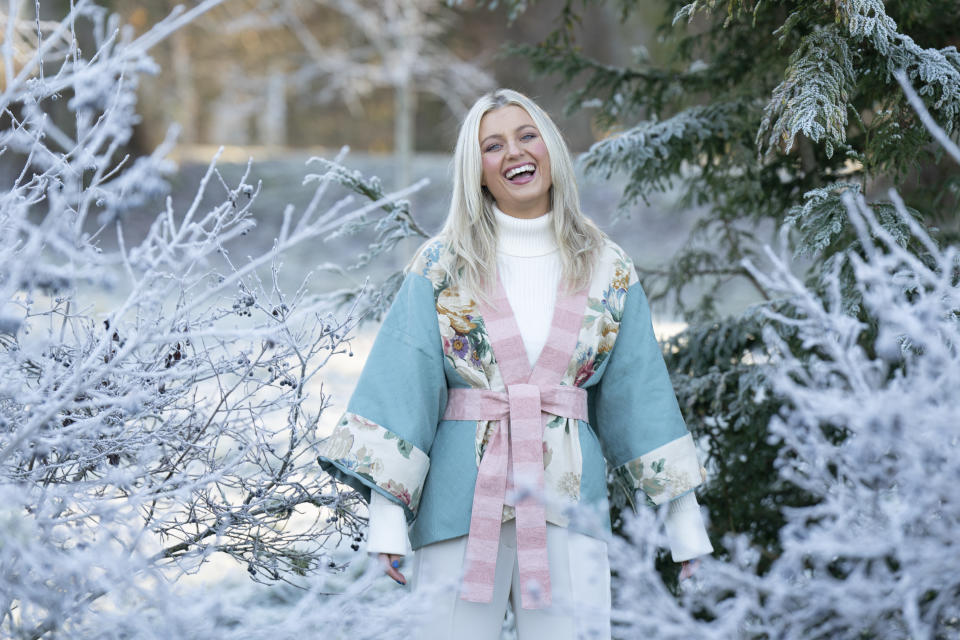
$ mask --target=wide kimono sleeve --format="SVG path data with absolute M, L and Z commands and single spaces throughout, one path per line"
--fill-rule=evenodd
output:
M 422 489 L 430 464 L 428 456 L 439 420 L 445 408 L 447 397 L 441 342 L 431 281 L 415 272 L 406 277 L 380 329 L 345 412 L 330 435 L 320 443 L 318 460 L 323 469 L 360 492 L 367 501 L 373 491 L 403 507 L 408 522 L 415 519 Z
M 683 420 L 658 341 L 654 335 L 648 302 L 640 283 L 634 282 L 627 291 L 619 331 L 600 381 L 592 390 L 592 416 L 601 445 L 614 478 L 631 500 L 637 489 L 642 490 L 652 504 L 660 505 L 691 491 L 703 481 L 694 442 Z

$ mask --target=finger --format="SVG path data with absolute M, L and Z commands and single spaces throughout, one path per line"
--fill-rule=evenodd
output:
M 689 576 L 691 576 L 699 569 L 700 565 L 701 564 L 699 559 L 697 559 L 690 563 L 689 570 Z
M 682 564 L 682 569 L 679 577 L 680 581 L 691 578 L 699 566 L 700 562 L 698 558 L 695 562 L 685 561 Z
M 398 569 L 401 564 L 403 556 L 395 554 L 379 554 L 380 561 L 387 575 L 400 584 L 405 585 L 406 583 L 406 578 Z

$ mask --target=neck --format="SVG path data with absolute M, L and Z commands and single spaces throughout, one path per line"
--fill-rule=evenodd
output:
M 553 229 L 553 215 L 551 211 L 534 218 L 519 218 L 506 214 L 494 205 L 494 214 L 497 225 L 498 243 L 498 252 L 508 255 L 523 257 L 532 257 L 546 255 L 557 250 L 558 246 Z

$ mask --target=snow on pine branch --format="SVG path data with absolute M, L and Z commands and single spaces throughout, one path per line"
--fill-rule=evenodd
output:
M 861 193 L 861 184 L 841 181 L 804 193 L 804 202 L 791 208 L 784 221 L 785 225 L 796 230 L 794 257 L 817 259 L 828 256 L 823 262 L 821 271 L 830 271 L 836 262 L 841 265 L 839 275 L 844 302 L 849 310 L 854 310 L 860 305 L 860 295 L 855 286 L 854 274 L 846 258 L 846 251 L 859 249 L 860 245 L 851 224 L 846 203 L 847 198 Z M 871 205 L 873 214 L 886 231 L 902 246 L 906 246 L 912 239 L 911 229 L 903 219 L 902 212 L 891 202 L 874 201 Z M 902 211 L 918 220 L 923 219 L 918 211 L 905 206 Z
M 697 163 L 701 161 L 702 145 L 713 137 L 727 133 L 728 119 L 743 106 L 735 103 L 721 103 L 689 108 L 663 121 L 645 121 L 628 130 L 595 143 L 578 160 L 588 173 L 601 174 L 608 179 L 615 172 L 628 174 L 629 180 L 620 204 L 621 209 L 645 197 L 649 190 L 667 190 L 672 177 L 679 173 L 684 163 Z
M 756 142 L 759 150 L 769 153 L 782 147 L 785 154 L 790 152 L 797 134 L 801 133 L 815 142 L 824 141 L 827 157 L 832 157 L 835 145 L 840 146 L 846 141 L 847 113 L 850 94 L 856 79 L 853 62 L 847 39 L 839 33 L 837 27 L 830 25 L 805 36 L 799 48 L 791 55 L 784 81 L 774 89 L 771 99 L 765 108 Z
M 960 55 L 954 45 L 939 49 L 921 47 L 909 36 L 899 32 L 896 22 L 887 14 L 882 0 L 840 0 L 830 3 L 810 3 L 812 11 L 833 11 L 803 36 L 798 47 L 792 54 L 782 82 L 777 86 L 764 110 L 764 118 L 756 137 L 760 151 L 768 153 L 781 146 L 789 153 L 797 134 L 802 134 L 814 141 L 823 140 L 828 157 L 845 142 L 850 95 L 859 75 L 876 72 L 868 67 L 858 68 L 851 53 L 849 43 L 861 46 L 868 43 L 882 58 L 883 67 L 879 70 L 889 82 L 899 70 L 904 70 L 910 81 L 919 84 L 919 92 L 938 115 L 948 133 L 952 133 L 960 120 Z M 697 0 L 680 8 L 675 15 L 674 24 L 683 19 L 691 20 L 700 11 L 710 12 L 717 9 L 717 0 Z M 727 23 L 736 16 L 762 10 L 761 5 L 739 2 L 723 3 L 727 10 Z M 806 15 L 799 10 L 789 15 L 778 31 L 783 43 L 787 33 L 804 22 Z
M 909 82 L 907 75 L 902 69 L 894 74 L 912 107 L 917 113 L 927 130 L 931 133 L 938 144 L 953 158 L 956 163 L 960 165 L 960 148 L 933 119 L 915 90 Z
M 925 96 L 944 124 L 948 132 L 952 133 L 960 118 L 960 55 L 954 46 L 937 49 L 920 47 L 909 35 L 898 33 L 896 22 L 888 16 L 882 0 L 842 0 L 834 3 L 836 19 L 843 24 L 852 38 L 869 42 L 885 58 L 887 77 L 891 79 L 898 70 L 905 70 L 910 80 L 918 83 L 920 95 Z
M 886 58 L 887 72 L 891 77 L 897 70 L 905 69 L 911 81 L 917 81 L 921 84 L 920 94 L 929 98 L 950 133 L 960 117 L 960 54 L 953 45 L 942 49 L 922 48 L 910 37 L 897 31 L 897 25 L 886 13 L 884 3 L 880 0 L 843 0 L 835 3 L 836 18 L 845 25 L 851 36 L 868 41 Z
M 42 37 L 2 49 L 5 84 L 0 101 L 0 148 L 5 166 L 0 194 L 0 635 L 7 637 L 168 637 L 175 628 L 181 636 L 245 637 L 264 609 L 227 612 L 227 595 L 212 590 L 193 600 L 177 585 L 181 577 L 198 572 L 215 554 L 240 563 L 255 582 L 297 584 L 310 602 L 326 602 L 327 576 L 345 571 L 351 553 L 336 546 L 360 548 L 365 524 L 360 498 L 339 488 L 316 464 L 317 420 L 330 403 L 319 376 L 331 359 L 349 357 L 351 332 L 361 318 L 366 298 L 354 296 L 354 305 L 334 311 L 326 299 L 308 293 L 309 273 L 297 290 L 284 290 L 279 275 L 281 255 L 292 248 L 362 223 L 379 227 L 378 249 L 392 246 L 398 233 L 417 233 L 407 206 L 397 202 L 411 189 L 391 194 L 358 187 L 376 182 L 358 175 L 350 185 L 340 164 L 327 163 L 307 180 L 315 185 L 311 202 L 300 212 L 289 206 L 272 249 L 240 260 L 233 254 L 234 240 L 250 231 L 260 185 L 251 179 L 251 165 L 237 183 L 227 184 L 212 160 L 184 211 L 169 198 L 153 212 L 174 167 L 166 158 L 175 132 L 149 157 L 119 157 L 135 126 L 138 74 L 156 70 L 148 48 L 220 0 L 202 2 L 189 11 L 179 10 L 137 38 L 102 8 L 81 0 L 59 23 L 42 25 Z M 353 606 L 314 606 L 297 624 L 360 624 L 381 599 L 376 587 L 371 597 Z M 85 52 L 77 49 L 77 30 L 85 30 L 96 46 Z M 357 191 L 364 200 L 332 196 L 331 184 Z M 13 0 L 6 30 L 28 5 Z

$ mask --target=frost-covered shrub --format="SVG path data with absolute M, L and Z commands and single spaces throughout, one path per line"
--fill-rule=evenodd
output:
M 708 558 L 677 604 L 652 573 L 651 518 L 631 519 L 625 528 L 634 544 L 613 541 L 620 578 L 614 589 L 621 607 L 615 616 L 625 637 L 690 638 L 960 638 L 960 555 L 956 546 L 960 524 L 960 256 L 957 246 L 937 247 L 893 191 L 890 197 L 909 238 L 893 235 L 859 195 L 847 194 L 846 211 L 858 237 L 860 250 L 846 253 L 861 306 L 859 320 L 841 292 L 840 260 L 824 276 L 824 295 L 813 293 L 773 251 L 768 256 L 774 267 L 770 272 L 746 265 L 767 290 L 788 298 L 790 313 L 767 311 L 766 361 L 761 364 L 771 392 L 786 401 L 769 426 L 769 437 L 781 450 L 772 473 L 813 497 L 812 505 L 788 510 L 779 538 L 782 551 L 765 572 L 757 570 L 762 557 L 746 536 L 728 536 L 729 562 Z
M 784 550 L 767 580 L 781 583 L 781 592 L 767 595 L 766 607 L 783 612 L 765 616 L 773 627 L 795 637 L 853 637 L 863 632 L 878 638 L 958 637 L 960 630 L 960 561 L 955 538 L 960 526 L 960 421 L 960 258 L 955 247 L 937 248 L 915 222 L 912 231 L 928 250 L 923 259 L 903 248 L 877 221 L 861 198 L 848 200 L 851 219 L 857 226 L 866 257 L 849 256 L 872 328 L 846 313 L 836 287 L 827 300 L 816 300 L 781 267 L 767 283 L 795 296 L 799 318 L 771 316 L 772 321 L 795 326 L 805 351 L 796 355 L 780 347 L 771 365 L 770 379 L 775 391 L 788 399 L 791 407 L 771 423 L 771 436 L 782 442 L 779 475 L 817 497 L 820 503 L 791 513 L 780 535 Z M 858 346 L 858 337 L 871 329 L 877 332 L 870 350 Z M 913 221 L 900 205 L 900 214 L 908 224 Z
M 316 465 L 317 420 L 328 403 L 317 374 L 332 357 L 348 357 L 350 332 L 365 312 L 385 304 L 375 296 L 310 296 L 306 286 L 284 292 L 278 276 L 280 255 L 294 245 L 376 224 L 373 256 L 412 232 L 407 204 L 385 197 L 379 185 L 326 160 L 304 181 L 317 187 L 309 205 L 299 212 L 288 206 L 272 250 L 242 259 L 231 253 L 232 241 L 254 228 L 252 210 L 259 188 L 248 172 L 233 186 L 222 179 L 213 160 L 186 211 L 152 204 L 167 191 L 173 135 L 149 157 L 120 157 L 135 127 L 137 76 L 157 70 L 147 51 L 194 17 L 223 2 L 208 0 L 171 16 L 138 37 L 100 6 L 80 0 L 60 22 L 36 21 L 34 3 L 10 2 L 3 20 L 3 92 L 0 96 L 0 419 L 0 637 L 247 637 L 253 627 L 265 636 L 264 607 L 238 608 L 216 591 L 188 594 L 177 587 L 178 578 L 196 572 L 218 551 L 243 564 L 254 581 L 305 586 L 304 597 L 290 598 L 300 616 L 288 628 L 301 637 L 323 623 L 364 627 L 352 637 L 384 637 L 366 621 L 382 593 L 347 606 L 335 600 L 319 608 L 327 590 L 324 574 L 343 570 L 345 554 L 336 545 L 359 547 L 365 521 L 355 493 L 343 493 Z M 341 184 L 366 196 L 361 204 L 343 197 L 323 210 L 330 184 Z M 334 314 L 329 302 L 346 298 L 357 303 Z M 152 217 L 144 231 L 133 222 L 147 210 Z

